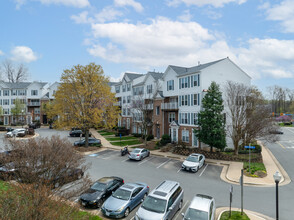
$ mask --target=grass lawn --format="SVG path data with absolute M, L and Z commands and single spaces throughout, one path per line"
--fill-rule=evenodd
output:
M 222 213 L 220 220 L 250 220 L 247 215 L 243 212 L 243 215 L 241 215 L 241 212 L 237 211 L 232 211 L 230 219 L 229 216 L 229 211 L 226 211 Z
M 294 125 L 290 124 L 279 123 L 279 126 L 282 127 L 294 127 L 292 126 Z
M 250 163 L 250 175 L 249 172 L 249 162 L 243 162 L 243 167 L 244 169 L 250 176 L 257 177 L 254 173 L 258 171 L 266 174 L 266 169 L 263 163 Z
M 104 136 L 113 135 L 116 133 L 112 132 L 102 132 L 100 133 L 99 131 L 100 135 Z
M 8 188 L 8 184 L 3 181 L 0 181 L 0 191 L 3 191 L 1 190 L 6 191 Z
M 121 141 L 115 142 L 109 142 L 113 145 L 116 146 L 120 146 L 135 145 L 142 144 L 142 141 L 136 140 L 131 140 L 129 141 L 125 141 L 119 142 Z
M 125 136 L 124 138 L 124 135 L 121 139 L 122 140 L 137 140 L 138 138 L 131 136 Z M 120 138 L 121 137 L 106 137 L 106 140 L 111 141 L 120 141 Z

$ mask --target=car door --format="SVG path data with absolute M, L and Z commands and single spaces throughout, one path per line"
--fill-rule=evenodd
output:
M 131 196 L 132 201 L 131 202 L 131 207 L 132 205 L 131 209 L 135 208 L 141 201 L 141 199 L 143 199 L 142 191 L 143 187 L 139 187 L 137 188 L 133 191 L 133 192 Z
M 202 155 L 200 155 L 199 159 L 200 163 L 200 167 L 202 167 L 204 163 L 204 159 Z

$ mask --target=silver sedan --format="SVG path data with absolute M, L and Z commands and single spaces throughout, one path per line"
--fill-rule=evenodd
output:
M 134 150 L 129 153 L 129 159 L 136 160 L 142 160 L 144 158 L 149 156 L 150 155 L 150 151 L 144 148 L 135 148 Z

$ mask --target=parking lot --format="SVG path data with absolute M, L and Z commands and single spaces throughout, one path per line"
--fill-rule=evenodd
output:
M 188 172 L 181 170 L 182 161 L 180 161 L 175 159 L 162 157 L 151 155 L 141 161 L 137 161 L 129 160 L 127 156 L 121 156 L 119 151 L 111 150 L 104 150 L 104 151 L 86 156 L 86 161 L 92 164 L 89 173 L 92 179 L 95 180 L 105 176 L 118 176 L 124 178 L 125 182 L 144 182 L 148 184 L 151 191 L 164 180 L 174 180 L 179 182 L 184 190 L 184 203 L 182 208 L 176 215 L 175 219 L 182 219 L 181 213 L 185 211 L 194 195 L 198 193 L 208 194 L 212 193 L 205 190 L 207 181 L 214 180 L 217 182 L 222 183 L 219 177 L 222 169 L 222 167 L 210 164 L 206 164 L 196 173 Z M 132 211 L 127 219 L 132 219 L 135 214 L 138 207 Z

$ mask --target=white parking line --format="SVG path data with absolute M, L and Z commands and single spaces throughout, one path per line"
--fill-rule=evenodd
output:
M 171 160 L 172 159 L 169 159 L 157 167 L 157 170 L 159 168 Z
M 183 169 L 181 168 L 176 172 L 178 173 Z
M 151 160 L 152 159 L 154 158 L 152 157 L 150 157 L 147 161 L 147 159 L 139 163 L 138 165 L 140 165 L 146 162 Z
M 129 158 L 126 159 L 120 162 L 125 162 L 129 160 Z
M 182 213 L 182 209 L 183 211 L 185 207 L 189 201 L 190 200 L 186 201 L 186 202 L 183 207 L 179 210 L 177 216 L 176 214 L 175 219 L 179 218 L 177 217 Z
M 292 130 L 292 129 L 286 127 L 287 130 L 293 133 L 294 133 Z
M 199 176 L 200 177 L 204 172 L 208 165 L 207 163 L 203 170 Z

